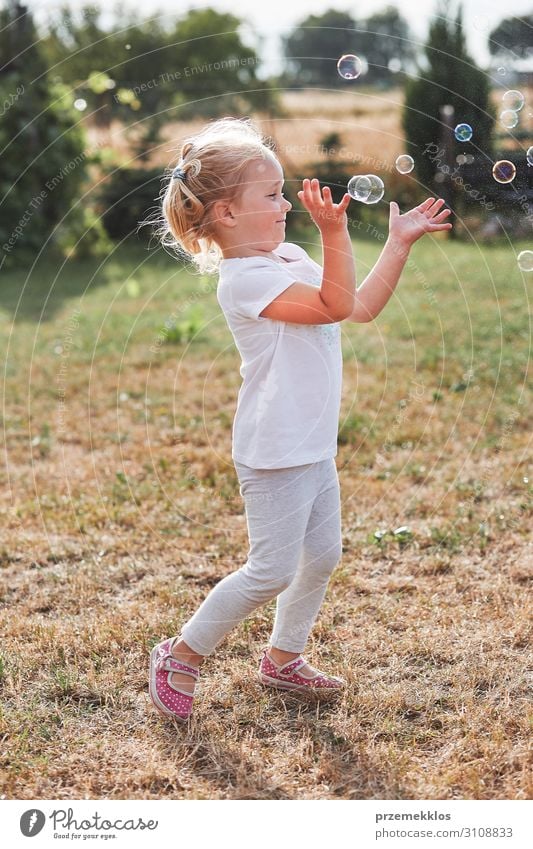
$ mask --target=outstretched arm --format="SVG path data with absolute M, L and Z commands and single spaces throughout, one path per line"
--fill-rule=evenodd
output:
M 355 304 L 354 294 L 356 283 L 353 249 L 348 230 L 347 208 L 351 196 L 346 192 L 339 204 L 334 204 L 329 186 L 324 187 L 322 195 L 318 179 L 310 180 L 306 178 L 303 182 L 303 189 L 297 194 L 321 233 L 323 254 L 323 274 L 320 289 L 308 283 L 296 282 L 289 286 L 276 298 L 261 311 L 260 317 L 292 323 L 317 324 L 340 322 L 349 316 Z
M 356 275 L 353 249 L 348 228 L 348 222 L 346 211 L 351 199 L 349 194 L 345 193 L 339 204 L 333 204 L 330 186 L 324 186 L 322 198 L 319 181 L 316 177 L 310 181 L 306 178 L 303 182 L 303 189 L 297 194 L 321 233 L 322 243 L 323 277 L 319 295 L 330 309 L 337 312 L 340 316 L 349 314 L 354 304 L 354 294 L 356 287 Z
M 359 323 L 371 321 L 378 316 L 390 298 L 398 282 L 413 243 L 426 233 L 450 229 L 452 224 L 444 220 L 450 213 L 450 209 L 442 209 L 445 200 L 429 198 L 422 203 L 401 216 L 398 205 L 395 201 L 390 202 L 389 236 L 376 263 L 355 293 L 355 306 L 348 320 Z

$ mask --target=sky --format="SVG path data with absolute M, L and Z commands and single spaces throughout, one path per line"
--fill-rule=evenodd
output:
M 165 15 L 180 16 L 190 9 L 211 7 L 221 11 L 230 12 L 247 21 L 264 36 L 260 54 L 266 59 L 261 76 L 281 71 L 281 64 L 279 46 L 279 36 L 286 33 L 308 14 L 319 14 L 331 8 L 350 12 L 357 20 L 382 9 L 388 4 L 395 5 L 408 21 L 415 39 L 425 42 L 429 21 L 437 5 L 436 0 L 360 0 L 349 2 L 345 0 L 254 0 L 193 0 L 186 2 L 168 0 L 162 3 L 158 0 L 157 5 L 147 7 L 147 16 Z M 490 55 L 486 47 L 487 35 L 503 17 L 533 14 L 533 0 L 463 0 L 464 22 L 468 48 L 479 65 L 486 66 L 490 63 Z M 50 11 L 60 7 L 66 0 L 26 0 L 26 4 L 33 11 L 37 22 Z M 114 7 L 114 0 L 91 0 L 96 6 Z M 126 8 L 139 9 L 138 0 L 121 0 Z M 450 11 L 454 18 L 458 0 L 450 0 Z M 72 0 L 68 4 L 74 9 L 87 4 Z

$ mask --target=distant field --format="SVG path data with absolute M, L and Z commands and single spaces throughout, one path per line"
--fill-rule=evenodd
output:
M 323 137 L 332 132 L 340 132 L 342 143 L 341 158 L 345 161 L 368 166 L 378 171 L 392 169 L 396 158 L 401 152 L 416 153 L 406 148 L 401 125 L 401 114 L 404 98 L 403 88 L 398 88 L 383 92 L 355 86 L 348 89 L 344 83 L 344 90 L 307 89 L 300 91 L 289 91 L 281 93 L 281 102 L 286 115 L 272 120 L 260 115 L 254 116 L 264 132 L 273 136 L 278 144 L 280 156 L 284 164 L 297 170 L 311 162 L 327 157 L 320 144 Z M 205 126 L 205 119 L 195 121 L 169 122 L 163 133 L 164 144 L 151 158 L 152 167 L 160 166 L 162 170 L 177 159 L 181 139 Z M 533 88 L 519 87 L 526 97 L 526 104 L 521 112 L 520 126 L 530 130 L 533 138 Z M 113 144 L 124 156 L 128 156 L 128 147 L 124 139 L 121 125 L 116 121 L 111 128 Z M 498 115 L 500 110 L 503 90 L 493 90 L 492 97 Z M 514 145 L 512 134 L 499 127 L 505 135 L 501 146 Z M 93 141 L 102 138 L 102 131 L 90 130 L 89 135 Z
M 253 676 L 259 653 L 271 633 L 273 602 L 235 629 L 204 666 L 195 715 L 188 730 L 164 723 L 148 704 L 147 679 L 149 647 L 179 628 L 217 581 L 246 562 L 247 541 L 244 509 L 231 459 L 231 428 L 240 381 L 238 355 L 214 294 L 215 279 L 198 280 L 163 254 L 157 256 L 125 243 L 102 264 L 69 261 L 60 272 L 42 263 L 27 280 L 23 273 L 4 275 L 0 295 L 0 342 L 5 355 L 2 418 L 5 453 L 0 475 L 0 547 L 2 739 L 0 792 L 7 798 L 526 799 L 533 795 L 530 755 L 532 717 L 527 668 L 531 647 L 531 470 L 530 282 L 517 268 L 515 253 L 526 244 L 484 247 L 428 238 L 417 245 L 394 297 L 373 324 L 343 324 L 344 382 L 337 461 L 342 493 L 343 551 L 306 653 L 312 663 L 346 676 L 350 685 L 338 704 L 308 705 L 261 688 Z M 379 242 L 355 239 L 359 284 L 380 251 Z M 382 126 L 394 127 L 395 118 L 370 101 Z M 313 230 L 303 245 L 320 260 L 317 236 Z

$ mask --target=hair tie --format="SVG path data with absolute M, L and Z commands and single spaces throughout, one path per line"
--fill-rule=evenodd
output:
M 196 177 L 200 173 L 201 167 L 201 162 L 197 157 L 185 163 L 182 159 L 172 172 L 172 178 L 177 178 L 185 181 L 186 176 Z M 186 172 L 183 167 L 187 163 L 188 169 Z

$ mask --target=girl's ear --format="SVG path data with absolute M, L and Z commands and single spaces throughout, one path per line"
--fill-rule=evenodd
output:
M 213 212 L 213 221 L 221 226 L 232 227 L 236 226 L 237 220 L 231 210 L 230 204 L 223 200 L 219 200 L 214 203 L 212 208 Z

